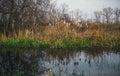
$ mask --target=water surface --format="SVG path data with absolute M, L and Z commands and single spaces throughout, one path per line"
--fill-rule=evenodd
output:
M 27 49 L 18 49 L 14 50 L 10 49 L 2 49 L 0 52 L 0 76 L 120 76 L 120 54 L 119 50 L 76 50 L 63 50 L 45 49 L 31 49 L 33 50 Z

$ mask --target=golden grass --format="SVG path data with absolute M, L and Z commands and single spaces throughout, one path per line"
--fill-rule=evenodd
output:
M 61 22 L 62 23 L 58 23 L 58 25 L 54 26 L 45 26 L 37 27 L 34 31 L 33 29 L 34 33 L 32 34 L 30 34 L 26 35 L 26 31 L 22 30 L 17 33 L 19 34 L 14 34 L 14 36 L 10 38 L 3 34 L 0 35 L 0 40 L 4 42 L 5 41 L 9 40 L 10 39 L 15 40 L 19 40 L 23 39 L 25 41 L 23 42 L 28 42 L 29 45 L 31 38 L 32 39 L 32 41 L 37 40 L 38 45 L 35 46 L 38 46 L 39 44 L 39 40 L 41 43 L 41 41 L 51 45 L 52 48 L 60 46 L 60 47 L 73 46 L 77 46 L 75 45 L 80 46 L 78 45 L 83 46 L 85 45 L 90 47 L 91 46 L 103 46 L 101 47 L 107 46 L 112 47 L 117 45 L 118 47 L 120 44 L 120 32 L 118 31 L 108 31 L 104 30 L 106 29 L 105 27 L 93 28 L 93 25 L 92 28 L 94 29 L 89 28 L 87 29 L 83 32 L 81 32 L 77 30 L 75 30 L 74 26 L 70 26 L 70 25 L 68 26 Z M 112 27 L 114 27 L 113 25 Z M 31 44 L 33 44 L 32 42 Z
M 67 26 L 62 23 L 61 23 L 56 26 L 47 26 L 43 32 L 44 36 L 43 37 L 44 40 L 50 42 L 54 40 L 56 41 L 57 40 L 65 38 L 65 39 L 76 38 L 77 38 L 78 33 L 76 32 L 77 31 Z

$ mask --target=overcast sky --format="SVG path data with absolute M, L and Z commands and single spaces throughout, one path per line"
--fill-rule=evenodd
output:
M 79 9 L 83 12 L 86 13 L 91 14 L 95 11 L 99 11 L 106 7 L 119 8 L 120 8 L 120 0 L 58 0 L 58 5 L 63 4 L 64 3 L 68 5 L 70 10 Z

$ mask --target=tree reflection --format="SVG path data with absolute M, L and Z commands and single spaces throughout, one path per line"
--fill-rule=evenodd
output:
M 96 50 L 90 50 L 84 51 L 80 50 L 63 50 L 45 49 L 31 49 L 33 50 L 27 49 L 20 49 L 14 50 L 6 49 L 2 49 L 0 52 L 0 76 L 36 76 L 44 76 L 46 75 L 51 76 L 49 75 L 56 76 L 81 76 L 85 75 L 85 76 L 90 74 L 96 76 L 98 76 L 99 72 L 102 72 L 99 74 L 104 75 L 102 74 L 110 75 L 115 74 L 116 76 L 119 74 L 120 68 L 120 62 L 119 57 L 120 59 L 120 55 L 118 52 L 114 51 Z
M 5 51 L 1 51 L 0 54 L 0 74 L 4 76 L 11 76 L 15 75 L 16 76 L 16 75 L 20 76 L 18 75 L 23 76 L 33 76 L 39 74 L 39 75 L 41 74 L 45 74 L 43 73 L 47 70 L 50 70 L 48 69 L 43 65 L 45 60 L 45 57 L 42 52 L 39 52 L 36 50 L 25 51 L 21 50 L 16 51 L 12 50 L 13 51 L 9 50 L 3 50 Z

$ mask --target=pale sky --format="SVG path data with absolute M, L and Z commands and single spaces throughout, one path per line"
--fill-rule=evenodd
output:
M 120 8 L 120 0 L 58 0 L 58 5 L 63 4 L 64 3 L 68 5 L 70 10 L 79 9 L 84 13 L 92 14 L 94 11 L 101 11 L 103 8 L 108 7 L 116 8 Z

